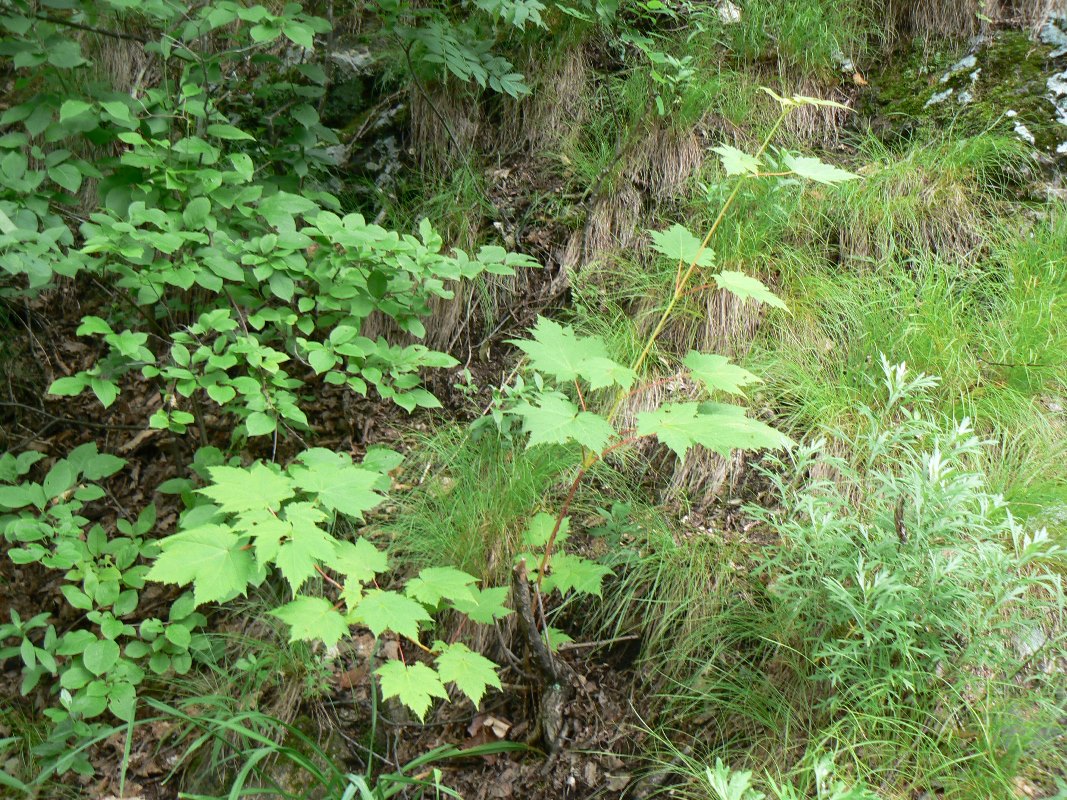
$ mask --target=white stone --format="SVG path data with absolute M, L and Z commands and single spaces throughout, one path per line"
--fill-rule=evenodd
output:
M 970 70 L 977 66 L 977 58 L 974 54 L 970 54 L 962 59 L 954 65 L 941 77 L 940 82 L 945 83 L 955 74 L 965 70 Z
M 735 24 L 741 22 L 741 10 L 737 5 L 729 0 L 723 0 L 718 5 L 717 9 L 720 20 L 723 24 Z
M 1015 122 L 1014 129 L 1015 133 L 1022 139 L 1031 144 L 1036 144 L 1035 138 L 1032 133 L 1027 127 L 1026 125 L 1021 122 Z
M 923 106 L 927 107 L 938 104 L 944 101 L 954 93 L 954 89 L 950 87 L 942 92 L 936 93 L 930 97 L 928 101 Z

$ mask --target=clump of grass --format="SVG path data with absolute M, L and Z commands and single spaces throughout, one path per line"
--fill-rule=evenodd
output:
M 828 245 L 838 247 L 841 259 L 847 263 L 877 263 L 924 254 L 972 260 L 989 250 L 997 214 L 1003 210 L 1005 194 L 1029 159 L 1024 143 L 1015 138 L 989 134 L 960 139 L 946 138 L 929 141 L 916 141 L 901 147 L 891 146 L 872 136 L 865 136 L 856 143 L 856 157 L 864 180 L 849 182 L 824 192 L 811 194 L 803 219 L 816 221 L 809 228 L 809 235 L 817 241 L 829 233 Z
M 783 291 L 794 315 L 787 320 L 772 318 L 761 328 L 748 360 L 752 369 L 764 378 L 765 398 L 780 412 L 788 429 L 799 434 L 822 426 L 851 427 L 856 406 L 876 400 L 879 353 L 942 378 L 935 394 L 942 414 L 975 418 L 983 434 L 995 440 L 1004 460 L 989 461 L 1000 491 L 1025 502 L 1062 495 L 1067 471 L 1064 467 L 1062 421 L 1055 409 L 1063 406 L 1067 357 L 1065 321 L 1067 253 L 1063 218 L 1058 216 L 1038 225 L 1024 238 L 1010 234 L 992 243 L 990 258 L 970 265 L 928 259 L 883 262 L 878 270 L 844 271 L 813 261 L 783 277 Z
M 935 380 L 886 365 L 882 399 L 858 412 L 864 423 L 858 433 L 830 432 L 830 443 L 800 447 L 784 459 L 769 459 L 764 470 L 775 495 L 769 507 L 749 507 L 766 545 L 724 546 L 715 536 L 678 540 L 676 547 L 653 547 L 615 602 L 635 609 L 632 620 L 645 633 L 643 656 L 646 671 L 665 676 L 666 725 L 671 719 L 702 723 L 690 754 L 673 762 L 691 781 L 692 797 L 722 798 L 702 768 L 716 755 L 729 755 L 731 764 L 784 780 L 798 792 L 778 797 L 823 796 L 822 779 L 835 775 L 849 785 L 869 786 L 882 798 L 908 797 L 921 790 L 951 797 L 1012 798 L 1017 776 L 1040 782 L 1067 747 L 1056 721 L 1063 712 L 1056 672 L 1064 658 L 1065 601 L 1059 574 L 1067 549 L 1017 524 L 975 468 L 985 446 L 967 425 L 943 418 L 929 393 Z M 748 573 L 735 566 L 745 562 L 758 566 Z M 843 450 L 848 457 L 825 456 L 824 451 Z
M 425 474 L 416 489 L 399 499 L 397 515 L 385 528 L 399 557 L 417 566 L 454 566 L 498 586 L 505 582 L 525 524 L 538 509 L 547 492 L 574 463 L 574 453 L 562 448 L 543 447 L 526 450 L 514 446 L 509 438 L 487 429 L 475 437 L 460 427 L 449 427 L 417 442 L 411 468 Z
M 860 3 L 841 4 L 817 0 L 750 0 L 741 5 L 740 19 L 735 22 L 722 19 L 714 6 L 703 22 L 710 34 L 709 42 L 725 46 L 734 58 L 742 63 L 758 63 L 770 60 L 776 62 L 779 69 L 827 78 L 837 74 L 842 58 L 858 59 L 881 34 L 870 12 Z

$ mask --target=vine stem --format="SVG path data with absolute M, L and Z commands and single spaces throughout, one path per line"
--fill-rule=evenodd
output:
M 637 373 L 645 363 L 682 297 L 686 295 L 686 289 L 696 270 L 701 257 L 721 225 L 747 179 L 762 176 L 758 174 L 743 174 L 736 183 L 713 221 L 687 268 L 683 270 L 684 262 L 680 260 L 673 294 L 640 352 L 631 365 L 632 370 Z M 550 562 L 558 533 L 575 497 L 580 483 L 591 467 L 615 450 L 639 440 L 642 436 L 636 435 L 619 440 L 599 454 L 591 451 L 585 454 L 557 515 L 538 568 L 536 584 L 539 590 L 546 570 Z M 783 108 L 762 142 L 755 155 L 757 159 L 763 156 L 789 112 L 789 108 Z M 635 393 L 620 386 L 607 417 L 610 424 L 614 422 L 625 399 Z

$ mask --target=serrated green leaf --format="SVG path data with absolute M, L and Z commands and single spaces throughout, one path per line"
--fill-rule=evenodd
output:
M 290 641 L 321 641 L 328 646 L 332 646 L 349 634 L 349 628 L 343 616 L 328 600 L 318 597 L 299 596 L 290 602 L 270 612 L 290 626 Z
M 523 431 L 529 434 L 527 448 L 542 444 L 563 444 L 572 440 L 597 453 L 601 452 L 615 434 L 615 430 L 605 419 L 594 413 L 581 411 L 572 401 L 557 393 L 544 394 L 538 407 L 524 401 L 514 408 L 513 413 L 523 418 Z
M 685 264 L 692 264 L 695 259 L 698 266 L 711 266 L 714 262 L 714 252 L 709 248 L 700 251 L 701 241 L 682 225 L 676 224 L 665 231 L 649 231 L 652 241 L 652 248 L 658 252 L 675 261 Z
M 294 506 L 302 506 L 307 504 L 292 504 L 286 507 L 287 520 L 292 525 L 290 539 L 280 545 L 274 560 L 291 587 L 293 594 L 297 593 L 305 581 L 316 573 L 316 566 L 331 560 L 335 553 L 335 540 L 325 532 L 307 520 L 294 520 L 289 516 Z
M 824 162 L 817 158 L 791 155 L 786 155 L 783 160 L 786 167 L 800 177 L 826 185 L 830 185 L 859 178 L 856 174 Z
M 533 368 L 562 382 L 570 382 L 580 378 L 587 381 L 594 389 L 616 384 L 629 388 L 635 378 L 632 370 L 617 363 L 609 357 L 603 340 L 595 336 L 578 336 L 570 326 L 563 326 L 545 317 L 539 317 L 535 326 L 531 331 L 532 340 L 511 340 L 511 342 L 528 355 Z
M 685 358 L 684 363 L 690 370 L 693 377 L 703 383 L 708 391 L 718 390 L 733 394 L 744 395 L 743 387 L 761 381 L 758 377 L 746 370 L 729 362 L 728 358 L 714 354 L 707 354 L 691 351 Z
M 146 576 L 150 580 L 183 586 L 193 583 L 194 599 L 198 605 L 207 602 L 228 600 L 239 594 L 243 595 L 249 583 L 257 579 L 259 572 L 250 551 L 243 548 L 241 538 L 229 528 L 223 525 L 209 524 L 167 537 L 160 542 L 162 550 Z
M 419 623 L 431 619 L 423 605 L 412 599 L 396 592 L 375 589 L 370 591 L 361 599 L 351 615 L 352 620 L 366 625 L 377 638 L 387 629 L 413 640 L 417 640 L 419 633 Z
M 296 486 L 306 492 L 315 494 L 323 505 L 330 509 L 358 519 L 367 511 L 379 505 L 385 498 L 375 490 L 381 474 L 351 464 L 316 462 L 307 466 L 293 466 L 288 470 Z
M 722 164 L 725 171 L 729 176 L 744 174 L 757 175 L 761 165 L 760 160 L 754 156 L 729 145 L 722 145 L 712 149 L 720 155 Z
M 385 571 L 388 567 L 388 558 L 386 554 L 378 549 L 365 538 L 359 538 L 355 542 L 341 541 L 335 542 L 335 554 L 329 565 L 349 580 L 353 580 L 363 584 L 373 581 L 376 575 Z
M 542 634 L 550 649 L 554 652 L 558 651 L 560 645 L 573 642 L 573 638 L 563 631 L 551 626 L 546 626 Z
M 409 580 L 405 588 L 405 594 L 432 608 L 437 606 L 443 598 L 454 602 L 457 600 L 473 602 L 474 596 L 471 590 L 471 585 L 477 583 L 477 578 L 452 567 L 433 567 L 423 569 L 416 578 Z
M 562 552 L 556 554 L 552 559 L 550 572 L 543 580 L 543 587 L 546 592 L 555 589 L 564 595 L 573 590 L 578 593 L 601 596 L 603 579 L 612 573 L 611 569 L 596 562 L 574 554 Z
M 682 458 L 697 443 L 726 457 L 735 449 L 749 450 L 763 448 L 777 449 L 793 444 L 788 437 L 763 423 L 745 416 L 744 409 L 738 406 L 709 403 L 669 403 L 655 410 L 638 414 L 638 435 L 654 435 Z
M 200 493 L 212 499 L 224 512 L 238 513 L 260 509 L 278 510 L 283 502 L 294 495 L 293 481 L 286 476 L 277 473 L 258 462 L 247 468 L 220 466 L 208 468 L 213 484 L 199 490 Z
M 757 279 L 740 272 L 732 271 L 723 271 L 715 276 L 715 280 L 718 287 L 731 293 L 741 299 L 753 299 L 784 310 L 788 310 L 786 304 L 772 292 L 767 286 Z
M 523 543 L 530 547 L 539 548 L 546 546 L 555 525 L 556 516 L 545 512 L 538 512 L 530 521 L 522 538 Z M 570 517 L 563 517 L 556 538 L 556 543 L 562 543 L 569 537 Z
M 473 622 L 481 624 L 490 624 L 509 615 L 512 611 L 504 605 L 508 598 L 510 591 L 507 586 L 482 589 L 472 587 L 473 602 L 463 601 L 454 601 L 452 605 L 455 610 L 465 615 Z
M 624 366 L 609 358 L 594 357 L 582 363 L 582 376 L 594 390 L 616 385 L 628 390 L 636 379 L 636 373 L 629 367 Z
M 395 697 L 414 712 L 420 720 L 424 719 L 433 698 L 447 699 L 448 695 L 440 678 L 434 670 L 422 663 L 405 664 L 397 659 L 385 663 L 374 672 L 378 677 L 383 700 Z
M 501 688 L 496 665 L 487 658 L 471 650 L 461 643 L 447 645 L 438 641 L 433 649 L 442 651 L 436 656 L 437 671 L 442 682 L 451 682 L 478 707 L 488 687 Z

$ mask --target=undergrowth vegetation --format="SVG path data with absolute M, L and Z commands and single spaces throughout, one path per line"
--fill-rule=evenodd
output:
M 376 4 L 0 0 L 0 371 L 6 387 L 0 405 L 0 789 L 22 797 L 556 797 L 881 800 L 1065 797 L 1067 703 L 1067 211 L 1052 126 L 1037 145 L 1018 114 L 1062 113 L 1067 17 L 1022 3 L 727 0 L 718 3 L 506 0 Z M 970 91 L 1006 103 L 1039 85 L 1018 113 L 967 106 Z M 885 86 L 893 63 L 907 64 L 900 86 Z

